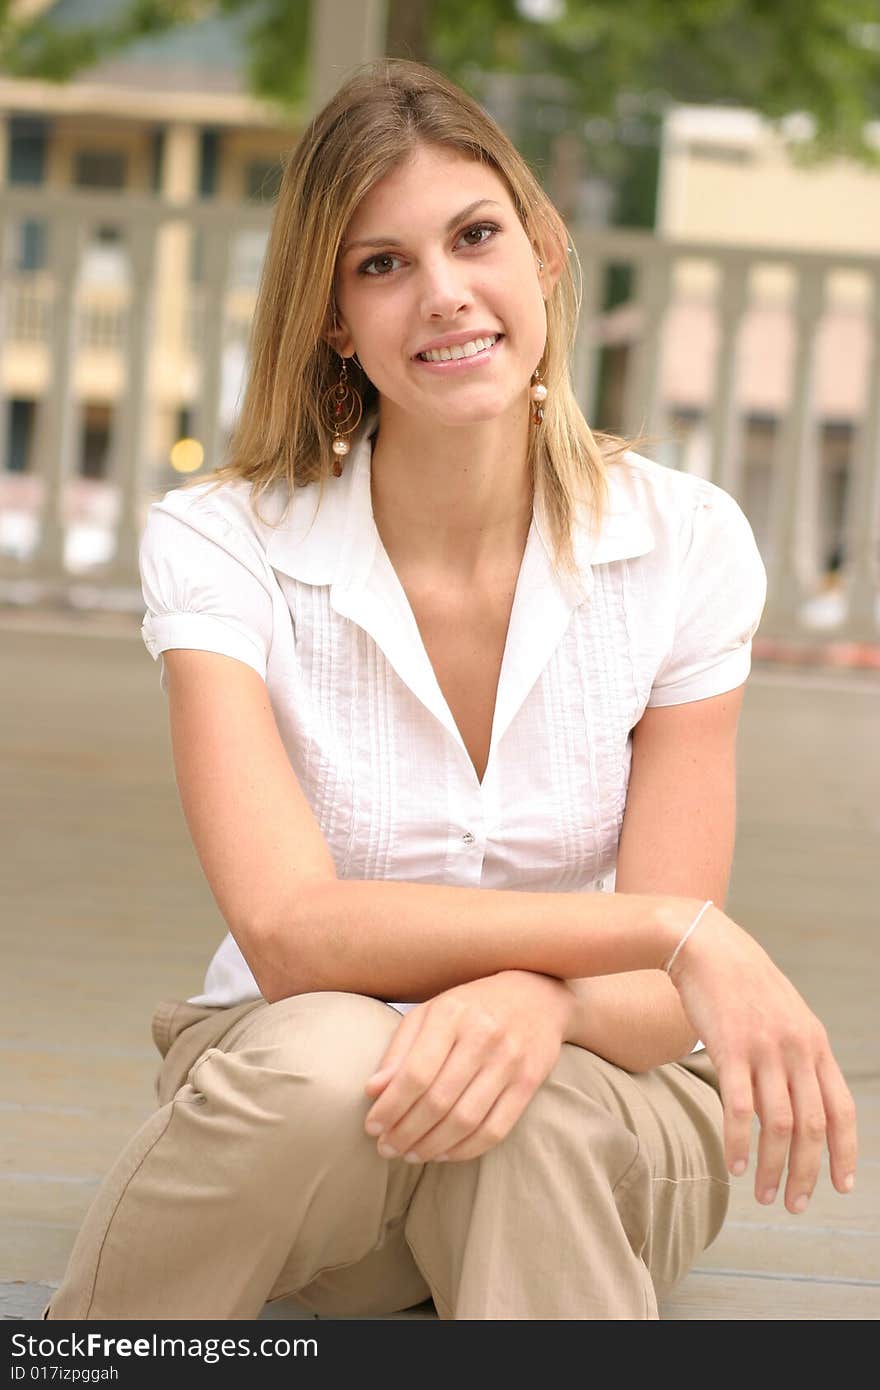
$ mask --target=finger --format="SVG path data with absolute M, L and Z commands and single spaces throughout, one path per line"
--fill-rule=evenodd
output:
M 397 1070 L 397 1063 L 384 1066 L 370 1077 L 365 1084 L 364 1090 L 371 1099 L 376 1099 L 385 1088 Z
M 840 1193 L 847 1193 L 853 1189 L 855 1181 L 858 1142 L 857 1137 L 857 1120 L 855 1102 L 836 1061 L 830 1052 L 817 1067 L 817 1074 L 825 1108 L 830 1169 L 833 1184 Z
M 483 1155 L 505 1139 L 522 1115 L 535 1091 L 512 1085 L 503 1091 L 477 1128 L 463 1140 L 447 1149 L 438 1158 L 443 1157 L 443 1161 L 466 1161 Z
M 508 1083 L 508 1067 L 503 1063 L 485 1064 L 480 1055 L 481 1049 L 472 1041 L 459 1040 L 428 1091 L 418 1100 L 397 1126 L 383 1135 L 383 1142 L 405 1156 L 414 1155 L 414 1161 L 426 1161 L 467 1137 L 482 1121 Z
M 418 1099 L 430 1088 L 446 1060 L 455 1042 L 455 1029 L 453 1021 L 442 1013 L 425 1011 L 416 1034 L 409 1041 L 404 1055 L 399 1056 L 395 1072 L 368 1113 L 364 1124 L 368 1133 L 384 1136 L 404 1117 Z
M 399 1024 L 376 1069 L 367 1080 L 364 1089 L 371 1088 L 373 1083 L 381 1078 L 384 1085 L 396 1070 L 401 1060 L 408 1052 L 420 1030 L 426 1013 L 420 1009 L 415 1009 L 402 1016 Z
M 791 1145 L 785 1197 L 786 1208 L 793 1214 L 800 1214 L 805 1211 L 817 1181 L 825 1145 L 826 1129 L 825 1109 L 813 1061 L 800 1065 L 789 1081 L 794 1126 Z
M 385 1091 L 412 1047 L 421 1030 L 425 1016 L 424 1010 L 416 1009 L 404 1015 L 376 1070 L 367 1080 L 364 1087 L 368 1097 L 374 1101 Z M 369 1133 L 379 1133 L 382 1127 L 382 1119 L 376 1120 L 373 1109 L 369 1109 L 365 1121 L 365 1126 Z
M 721 1096 L 724 1112 L 724 1140 L 725 1154 L 728 1170 L 735 1176 L 740 1176 L 748 1167 L 752 1124 L 755 1112 L 751 1075 L 747 1066 L 741 1061 L 720 1064 L 719 1069 L 719 1079 Z
M 789 1154 L 794 1124 L 787 1077 L 781 1065 L 775 1066 L 771 1071 L 768 1062 L 756 1077 L 754 1090 L 755 1104 L 760 1124 L 754 1192 L 757 1200 L 765 1205 L 775 1200 Z

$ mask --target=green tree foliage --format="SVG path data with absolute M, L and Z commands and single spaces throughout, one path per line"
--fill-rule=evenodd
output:
M 562 108 L 585 118 L 621 118 L 621 99 L 635 98 L 644 119 L 656 118 L 667 103 L 681 101 L 748 106 L 776 122 L 793 112 L 804 112 L 815 120 L 815 138 L 796 147 L 795 156 L 806 161 L 844 153 L 877 164 L 879 155 L 864 139 L 864 125 L 880 115 L 880 9 L 876 0 L 553 0 L 389 0 L 388 51 L 428 62 L 477 92 L 480 73 L 552 74 L 558 81 Z M 49 11 L 35 18 L 21 19 L 14 0 L 0 0 L 0 67 L 10 74 L 62 81 L 137 42 L 220 13 L 246 19 L 251 89 L 301 116 L 305 88 L 304 60 L 308 49 L 308 0 L 106 0 L 101 23 L 61 26 Z
M 440 0 L 432 6 L 429 60 L 461 81 L 475 69 L 555 74 L 564 80 L 572 107 L 585 116 L 618 116 L 621 94 L 642 94 L 642 109 L 659 111 L 672 102 L 736 105 L 754 109 L 773 122 L 801 111 L 815 120 L 815 137 L 799 146 L 795 156 L 806 161 L 844 154 L 877 163 L 877 153 L 864 139 L 865 123 L 880 116 L 880 6 L 876 0 L 572 0 L 545 8 L 562 12 L 550 23 L 525 19 L 523 0 Z

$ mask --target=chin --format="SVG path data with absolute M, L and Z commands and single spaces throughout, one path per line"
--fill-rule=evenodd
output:
M 430 419 L 439 425 L 451 427 L 475 426 L 509 418 L 516 410 L 521 401 L 525 399 L 525 391 L 512 398 L 490 401 L 485 400 L 437 402 L 435 408 L 422 409 L 418 414 L 421 419 Z

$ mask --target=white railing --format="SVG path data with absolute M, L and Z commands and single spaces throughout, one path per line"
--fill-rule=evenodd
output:
M 269 210 L 213 201 L 174 206 L 157 199 L 14 188 L 0 194 L 0 232 L 24 218 L 42 220 L 48 227 L 48 266 L 30 274 L 4 266 L 0 312 L 3 391 L 38 398 L 30 473 L 13 475 L 0 457 L 0 509 L 31 509 L 33 544 L 16 548 L 0 543 L 0 599 L 48 598 L 138 608 L 137 546 L 148 503 L 176 481 L 164 459 L 155 457 L 149 426 L 161 392 L 177 386 L 177 405 L 191 409 L 191 431 L 204 446 L 206 467 L 224 455 L 224 366 L 231 346 L 242 356 L 255 287 L 233 284 L 237 237 L 268 229 Z M 880 490 L 880 258 L 666 241 L 647 232 L 583 231 L 574 235 L 585 277 L 580 333 L 572 369 L 580 402 L 596 425 L 668 438 L 677 406 L 665 373 L 669 324 L 697 281 L 703 309 L 711 315 L 715 358 L 701 406 L 706 453 L 700 469 L 745 504 L 743 468 L 746 403 L 742 400 L 743 338 L 761 275 L 786 274 L 793 349 L 787 389 L 775 435 L 769 515 L 753 518 L 771 583 L 762 633 L 789 637 L 810 629 L 809 604 L 825 566 L 818 542 L 822 459 L 816 389 L 816 345 L 834 276 L 846 272 L 860 285 L 854 300 L 866 349 L 855 369 L 862 373 L 848 465 L 839 612 L 825 634 L 865 641 L 877 640 L 877 557 Z M 202 230 L 202 280 L 177 304 L 158 281 L 161 233 L 173 225 Z M 77 404 L 83 399 L 104 399 L 113 406 L 108 477 L 104 484 L 78 479 Z M 89 229 L 107 223 L 121 228 L 128 261 L 126 284 L 88 284 L 81 275 Z M 71 561 L 70 529 L 98 493 L 110 560 L 88 565 Z M 623 342 L 619 419 L 594 419 L 603 347 Z M 626 333 L 619 332 L 621 313 L 601 313 L 606 268 L 629 264 L 636 274 Z M 9 428 L 1 417 L 3 449 Z

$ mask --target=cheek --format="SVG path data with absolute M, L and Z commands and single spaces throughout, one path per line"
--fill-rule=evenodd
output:
M 394 316 L 389 313 L 386 306 L 378 307 L 374 310 L 363 315 L 354 334 L 355 340 L 358 344 L 358 355 L 372 381 L 378 385 L 394 371 L 401 358 L 402 349 L 401 344 L 406 342 L 400 325 Z
M 518 346 L 524 355 L 537 361 L 541 354 L 546 340 L 547 323 L 546 306 L 539 285 L 532 286 L 528 281 L 520 281 L 518 292 L 519 310 L 514 327 L 518 327 Z

